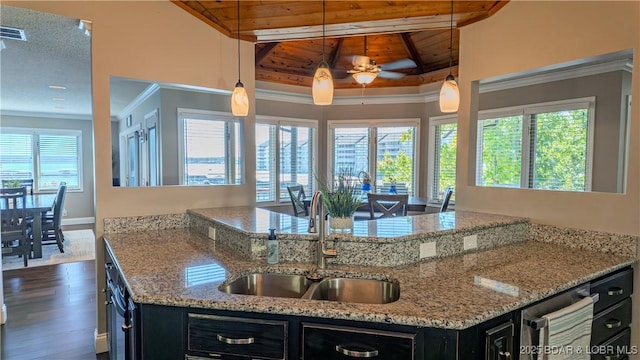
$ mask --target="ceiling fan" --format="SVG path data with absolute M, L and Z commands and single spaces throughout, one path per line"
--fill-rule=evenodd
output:
M 372 82 L 377 77 L 389 79 L 399 79 L 407 75 L 405 73 L 390 71 L 395 70 L 417 67 L 416 63 L 410 59 L 403 59 L 384 64 L 377 64 L 376 61 L 367 56 L 366 55 L 366 35 L 364 38 L 364 43 L 365 55 L 354 55 L 350 57 L 354 69 L 347 70 L 347 73 L 350 73 L 356 81 L 364 87 Z

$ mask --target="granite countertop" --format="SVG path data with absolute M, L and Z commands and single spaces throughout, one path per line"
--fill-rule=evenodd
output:
M 346 234 L 329 234 L 328 237 L 353 241 L 403 241 L 434 234 L 443 235 L 461 230 L 471 231 L 513 224 L 527 223 L 528 219 L 524 218 L 466 211 L 456 211 L 439 213 L 410 216 L 377 219 L 373 221 L 355 221 L 353 225 L 353 232 Z M 190 209 L 187 213 L 230 227 L 251 237 L 259 237 L 266 238 L 269 228 L 275 228 L 278 235 L 281 239 L 317 239 L 317 234 L 308 234 L 308 219 L 270 211 L 265 209 L 250 207 L 223 208 Z
M 323 275 L 384 279 L 400 282 L 400 299 L 393 303 L 378 305 L 226 294 L 218 289 L 224 282 L 253 272 L 304 273 L 314 270 L 313 263 L 284 263 L 268 266 L 265 261 L 243 260 L 228 250 L 214 247 L 216 243 L 190 229 L 182 229 L 129 233 L 105 234 L 105 241 L 115 256 L 134 301 L 138 303 L 305 316 L 388 323 L 424 327 L 463 329 L 516 309 L 602 275 L 634 263 L 634 258 L 566 247 L 537 241 L 527 241 L 486 250 L 395 267 L 385 267 L 330 265 Z M 508 286 L 510 294 L 500 292 L 475 284 L 480 278 L 482 283 L 496 281 Z

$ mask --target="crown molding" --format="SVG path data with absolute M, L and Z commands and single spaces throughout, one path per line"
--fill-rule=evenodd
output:
M 623 71 L 632 72 L 633 66 L 631 62 L 627 59 L 621 59 L 614 61 L 590 65 L 582 65 L 578 67 L 569 69 L 552 70 L 548 72 L 537 74 L 522 75 L 523 77 L 511 79 L 504 79 L 480 81 L 480 93 L 483 93 L 520 87 L 570 79 L 615 71 Z
M 350 96 L 334 96 L 332 105 L 354 105 L 395 104 L 420 103 L 432 102 L 438 100 L 438 94 L 434 91 L 426 93 L 412 94 L 388 95 Z M 302 104 L 313 105 L 312 95 L 281 91 L 260 89 L 256 89 L 255 97 L 260 100 L 277 101 L 282 102 Z
M 2 109 L 0 112 L 0 116 L 15 116 L 26 117 L 47 118 L 54 119 L 77 120 L 93 120 L 93 116 L 90 114 L 69 114 L 65 113 L 63 114 L 59 113 L 39 112 L 33 112 L 16 110 L 12 110 Z

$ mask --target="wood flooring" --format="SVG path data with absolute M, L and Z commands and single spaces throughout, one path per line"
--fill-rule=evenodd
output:
M 95 260 L 85 261 L 4 271 L 4 293 L 8 316 L 7 321 L 1 328 L 0 342 L 0 360 L 108 360 L 108 353 L 96 354 L 94 348 L 94 333 L 96 326 Z

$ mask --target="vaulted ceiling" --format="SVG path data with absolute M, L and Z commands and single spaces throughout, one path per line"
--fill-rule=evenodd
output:
M 256 80 L 292 85 L 311 86 L 311 81 L 317 65 L 322 61 L 324 44 L 324 57 L 332 70 L 335 88 L 351 88 L 359 86 L 347 71 L 353 68 L 352 59 L 353 55 L 366 55 L 384 68 L 384 64 L 397 64 L 398 60 L 409 59 L 415 63 L 415 67 L 386 69 L 403 74 L 398 79 L 376 78 L 368 87 L 414 86 L 442 81 L 449 72 L 451 42 L 453 74 L 457 76 L 458 52 L 458 28 L 488 18 L 504 6 L 509 1 L 453 1 L 453 38 L 450 37 L 451 9 L 452 3 L 448 1 L 325 1 L 325 40 L 322 39 L 323 27 L 323 1 L 230 1 L 225 0 L 207 1 L 173 0 L 174 3 L 227 36 L 237 38 L 238 30 L 241 39 L 255 42 Z M 238 5 L 241 19 L 238 25 Z

